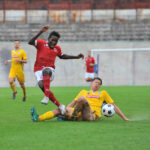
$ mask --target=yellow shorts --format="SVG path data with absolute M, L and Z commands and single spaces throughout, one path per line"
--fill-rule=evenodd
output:
M 24 73 L 22 70 L 17 70 L 17 71 L 11 68 L 9 74 L 9 78 L 14 78 L 15 79 L 16 77 L 19 82 L 20 83 L 24 83 L 25 82 L 25 78 Z

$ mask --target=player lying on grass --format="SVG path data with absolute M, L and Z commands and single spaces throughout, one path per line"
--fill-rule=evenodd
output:
M 16 40 L 15 42 L 14 40 L 14 48 L 16 49 L 12 50 L 11 55 L 12 59 L 10 60 L 6 60 L 5 62 L 6 66 L 9 62 L 11 62 L 11 66 L 9 74 L 9 83 L 11 88 L 13 92 L 13 94 L 12 98 L 15 99 L 17 94 L 17 92 L 15 86 L 15 79 L 17 78 L 18 81 L 23 91 L 23 96 L 22 100 L 23 102 L 26 101 L 26 91 L 24 83 L 25 82 L 24 69 L 24 63 L 27 63 L 27 57 L 25 51 L 22 49 L 20 49 L 20 41 Z
M 55 60 L 57 55 L 60 59 L 77 59 L 84 58 L 84 54 L 80 54 L 76 56 L 67 55 L 62 53 L 61 47 L 57 45 L 60 35 L 59 33 L 54 31 L 50 33 L 48 38 L 48 42 L 41 39 L 37 39 L 42 33 L 47 31 L 49 28 L 49 26 L 44 26 L 39 32 L 38 34 L 31 39 L 28 43 L 31 45 L 35 46 L 37 50 L 37 54 L 36 59 L 34 66 L 34 70 L 36 78 L 37 78 L 38 84 L 42 91 L 44 92 L 45 96 L 41 102 L 43 104 L 48 104 L 49 100 L 50 100 L 55 104 L 58 106 L 61 111 L 62 114 L 66 113 L 65 112 L 65 106 L 59 103 L 59 102 L 54 95 L 50 90 L 50 82 L 54 79 L 55 69 Z
M 64 116 L 65 120 L 78 121 L 93 121 L 101 118 L 101 107 L 104 101 L 105 101 L 109 104 L 112 104 L 114 107 L 117 114 L 122 118 L 127 121 L 129 120 L 122 112 L 119 108 L 114 102 L 106 91 L 98 91 L 101 85 L 102 85 L 102 80 L 99 78 L 97 77 L 93 79 L 91 83 L 91 89 L 90 91 L 84 90 L 81 91 L 76 97 L 66 108 L 66 112 Z M 61 114 L 59 109 L 57 109 L 47 112 L 42 115 L 38 115 L 34 107 L 32 107 L 31 110 L 32 121 L 35 122 L 43 121 L 49 119 L 53 119 L 51 118 L 57 117 Z

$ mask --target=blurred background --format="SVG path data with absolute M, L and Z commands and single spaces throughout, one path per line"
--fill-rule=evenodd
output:
M 36 49 L 26 43 L 32 38 L 32 37 L 38 33 L 43 26 L 49 24 L 51 29 L 39 37 L 46 40 L 51 30 L 57 30 L 61 35 L 60 42 L 57 44 L 61 46 L 63 53 L 75 55 L 82 53 L 86 56 L 88 51 L 91 50 L 98 66 L 99 71 L 98 76 L 102 78 L 104 85 L 150 85 L 150 9 L 150 0 L 0 0 L 0 87 L 5 87 L 9 86 L 8 81 L 8 77 L 10 65 L 6 66 L 4 65 L 4 61 L 11 58 L 11 51 L 13 48 L 13 40 L 21 40 L 21 48 L 26 51 L 28 58 L 28 62 L 25 66 L 26 86 L 36 86 L 36 82 L 33 71 L 33 68 L 36 55 Z M 56 72 L 54 81 L 52 83 L 53 86 L 83 86 L 87 85 L 84 78 L 84 60 L 61 60 L 57 58 L 56 63 Z

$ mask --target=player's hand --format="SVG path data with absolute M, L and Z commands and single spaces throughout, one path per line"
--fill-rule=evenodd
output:
M 126 118 L 123 119 L 126 121 L 132 121 L 130 119 Z
M 91 63 L 89 65 L 93 67 L 95 64 Z
M 71 116 L 71 115 L 73 112 L 72 107 L 66 107 L 66 111 L 65 115 L 67 116 Z
M 84 59 L 84 55 L 80 53 L 78 56 L 78 59 L 82 58 L 83 59 Z
M 41 30 L 42 32 L 46 32 L 49 28 L 48 24 L 47 26 L 43 26 Z
M 5 66 L 6 65 L 9 63 L 7 59 L 5 62 Z

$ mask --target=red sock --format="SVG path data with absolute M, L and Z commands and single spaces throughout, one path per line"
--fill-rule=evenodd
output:
M 50 76 L 48 75 L 44 76 L 43 77 L 44 92 L 46 97 L 49 97 L 49 93 L 50 89 L 49 91 L 50 85 Z
M 59 101 L 55 98 L 54 94 L 49 90 L 49 99 L 55 104 L 59 107 L 60 105 Z
M 44 92 L 46 97 L 49 97 L 50 100 L 59 107 L 60 105 L 59 101 L 55 98 L 54 94 L 51 92 L 49 88 L 50 88 L 50 76 L 46 75 L 47 76 L 43 76 Z

